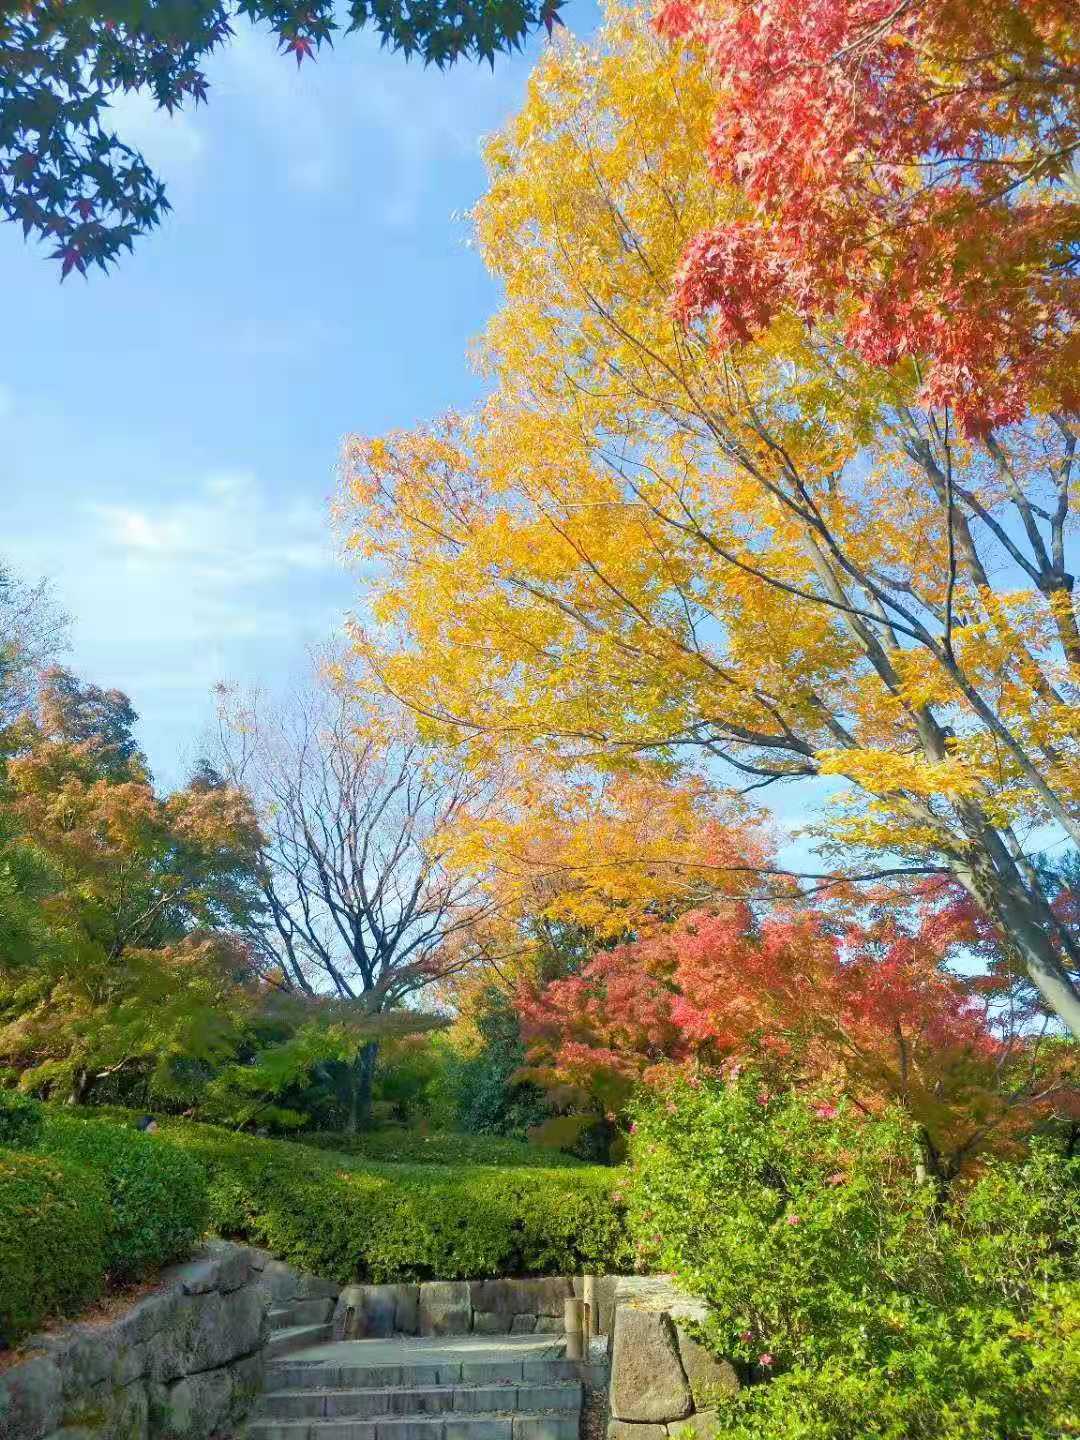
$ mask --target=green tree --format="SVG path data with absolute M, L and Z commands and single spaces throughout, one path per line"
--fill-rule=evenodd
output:
M 67 669 L 54 665 L 43 671 L 38 702 L 38 727 L 44 740 L 61 746 L 76 747 L 85 756 L 91 757 L 94 770 L 104 778 L 118 781 L 131 778 L 135 771 L 146 766 L 133 731 L 138 717 L 128 697 L 120 690 L 103 688 L 80 680 Z
M 388 1041 L 441 1027 L 445 1020 L 404 1008 L 384 1014 L 369 1014 L 360 1006 L 328 996 L 281 993 L 266 998 L 249 1028 L 250 1044 L 241 1045 L 234 1061 L 221 1067 L 210 1081 L 198 1103 L 204 1117 L 240 1127 L 260 1126 L 282 1131 L 316 1125 L 324 1129 L 357 1129 L 357 1068 L 363 1058 Z
M 118 1074 L 155 1074 L 163 1084 L 178 1057 L 218 1063 L 233 1053 L 238 1025 L 254 994 L 249 953 L 239 933 L 252 903 L 251 875 L 259 836 L 255 818 L 245 798 L 231 786 L 210 790 L 186 787 L 166 797 L 157 794 L 130 730 L 134 714 L 125 696 L 81 684 L 66 673 L 46 684 L 36 710 L 9 729 L 1 818 L 10 875 L 4 911 L 12 937 L 0 954 L 0 1060 L 22 1073 L 22 1083 L 86 1102 L 100 1081 Z M 45 930 L 49 944 L 33 944 L 33 926 Z
M 548 1120 L 551 1110 L 540 1088 L 520 1075 L 526 1059 L 516 1013 L 504 991 L 489 984 L 472 1001 L 470 1020 L 477 1044 L 467 1052 L 452 1050 L 439 1083 L 444 1109 L 453 1128 L 471 1134 L 499 1135 L 524 1140 L 530 1130 Z
M 158 107 L 170 111 L 206 100 L 208 86 L 203 66 L 208 56 L 232 38 L 237 22 L 264 23 L 298 64 L 330 42 L 342 25 L 330 0 L 31 0 L 0 0 L 0 214 L 51 244 L 63 275 L 95 265 L 105 268 L 159 221 L 170 207 L 163 186 L 140 155 L 107 124 L 110 102 L 126 92 L 147 91 Z M 529 31 L 554 25 L 562 0 L 347 0 L 345 30 L 373 27 L 384 46 L 441 67 L 463 58 L 493 62 L 496 54 L 518 48 Z
M 10 808 L 11 792 L 6 765 L 16 742 L 12 724 L 27 707 L 38 688 L 40 667 L 63 646 L 67 620 L 55 605 L 47 580 L 29 586 L 0 560 L 0 972 L 51 951 L 55 938 L 41 906 L 44 898 L 55 886 L 56 880 L 43 853 L 28 838 Z

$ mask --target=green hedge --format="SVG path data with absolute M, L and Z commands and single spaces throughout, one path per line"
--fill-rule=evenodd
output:
M 198 1124 L 165 1122 L 163 1135 L 202 1163 L 209 1178 L 212 1224 L 219 1233 L 264 1245 L 292 1263 L 338 1281 L 472 1278 L 624 1270 L 630 1258 L 623 1214 L 613 1200 L 614 1174 L 598 1167 L 401 1166 L 342 1159 L 292 1142 L 260 1139 Z
M 126 1281 L 188 1255 L 208 1225 L 209 1205 L 206 1181 L 200 1165 L 173 1145 L 110 1121 L 87 1121 L 53 1113 L 48 1116 L 40 1145 L 46 1152 L 87 1167 L 101 1177 L 111 1207 L 103 1262 L 111 1280 Z
M 562 1152 L 503 1137 L 455 1133 L 425 1134 L 403 1128 L 387 1128 L 350 1136 L 333 1132 L 301 1134 L 296 1137 L 297 1142 L 320 1149 L 385 1163 L 524 1167 L 546 1169 L 580 1167 L 586 1162 Z
M 73 1313 L 101 1294 L 104 1284 L 104 1256 L 110 1209 L 101 1179 L 85 1169 L 58 1158 L 0 1149 L 0 1347 L 13 1344 L 50 1315 Z
M 916 1177 L 917 1138 L 907 1117 L 895 1110 L 870 1120 L 827 1096 L 770 1095 L 760 1081 L 746 1075 L 728 1086 L 678 1084 L 637 1110 L 628 1208 L 641 1262 L 674 1275 L 714 1307 L 708 1337 L 717 1352 L 734 1358 L 749 1383 L 739 1394 L 715 1400 L 722 1440 L 1053 1440 L 1076 1433 L 1080 1406 L 1080 1163 L 1039 1140 L 1023 1161 L 989 1161 L 976 1179 L 940 1190 Z
M 17 1091 L 0 1090 L 0 1146 L 21 1149 L 33 1148 L 39 1138 L 43 1127 L 44 1108 L 39 1100 Z

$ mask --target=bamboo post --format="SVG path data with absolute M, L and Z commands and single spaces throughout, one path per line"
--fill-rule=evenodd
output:
M 583 1357 L 582 1302 L 575 1298 L 567 1298 L 564 1302 L 564 1325 L 566 1336 L 566 1359 L 580 1361 Z
M 597 1302 L 597 1281 L 595 1276 L 586 1274 L 583 1278 L 583 1329 L 584 1341 L 586 1348 L 592 1338 L 600 1333 L 600 1319 Z

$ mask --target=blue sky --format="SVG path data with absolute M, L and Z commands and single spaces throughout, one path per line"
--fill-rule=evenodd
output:
M 499 298 L 468 241 L 465 211 L 483 190 L 480 140 L 514 112 L 542 40 L 490 70 L 464 66 L 442 76 L 385 53 L 367 35 L 349 37 L 298 72 L 264 33 L 246 31 L 210 64 L 210 105 L 169 120 L 140 97 L 121 101 L 118 127 L 167 180 L 175 212 L 110 275 L 58 282 L 56 268 L 11 225 L 0 228 L 5 314 L 0 341 L 0 552 L 28 580 L 47 574 L 74 621 L 68 664 L 92 680 L 127 690 L 141 716 L 140 736 L 159 779 L 171 784 L 194 754 L 217 679 L 274 684 L 297 669 L 307 645 L 324 640 L 356 597 L 356 584 L 333 555 L 326 515 L 340 439 L 350 430 L 373 433 L 433 417 L 480 394 L 464 352 Z M 588 34 L 599 20 L 591 0 L 571 0 L 564 12 L 571 29 Z

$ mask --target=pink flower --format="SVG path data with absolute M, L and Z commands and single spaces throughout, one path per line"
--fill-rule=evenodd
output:
M 826 1183 L 831 1186 L 836 1186 L 841 1185 L 845 1182 L 846 1176 L 841 1172 L 835 1172 L 827 1178 Z
M 801 1223 L 801 1217 L 796 1214 L 790 1214 L 786 1216 L 786 1223 L 790 1226 L 795 1226 Z
M 828 1104 L 823 1104 L 816 1107 L 814 1113 L 819 1118 L 829 1120 L 836 1118 L 839 1112 L 836 1106 Z
M 759 1104 L 763 1106 L 767 1106 L 771 1098 L 770 1094 L 766 1089 L 762 1089 L 758 1094 L 757 1099 Z
M 740 1331 L 740 1340 L 747 1344 L 751 1342 L 753 1338 L 753 1332 L 749 1330 Z
M 767 1352 L 759 1355 L 758 1360 L 759 1365 L 766 1367 L 772 1366 L 774 1362 L 774 1356 L 770 1353 Z
M 636 1133 L 637 1127 L 636 1122 L 631 1122 L 628 1128 L 630 1134 Z

